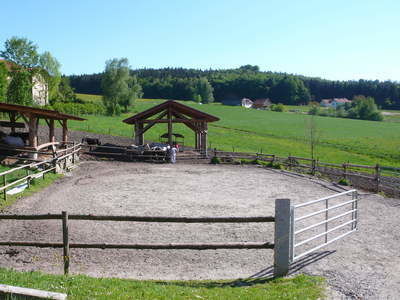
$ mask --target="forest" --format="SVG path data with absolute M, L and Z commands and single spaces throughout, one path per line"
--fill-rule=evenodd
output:
M 207 102 L 229 100 L 239 100 L 245 97 L 250 99 L 269 98 L 275 103 L 281 103 L 291 105 L 300 105 L 307 104 L 312 101 L 319 101 L 323 99 L 344 97 L 350 99 L 357 95 L 361 95 L 374 98 L 377 105 L 382 108 L 389 109 L 400 109 L 400 83 L 393 81 L 363 80 L 336 81 L 283 73 L 260 71 L 258 66 L 246 65 L 235 69 L 205 70 L 178 68 L 146 69 L 131 70 L 131 75 L 135 76 L 142 88 L 144 98 L 155 98 L 185 100 L 196 100 L 196 85 L 206 80 L 211 85 L 213 96 Z M 93 94 L 102 95 L 101 82 L 103 73 L 92 74 L 74 75 L 69 76 L 70 83 L 77 93 Z

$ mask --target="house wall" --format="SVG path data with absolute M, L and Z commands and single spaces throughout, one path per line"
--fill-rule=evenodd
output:
M 49 95 L 48 90 L 48 86 L 42 75 L 38 74 L 35 74 L 32 79 L 32 98 L 34 103 L 38 104 L 43 106 L 48 104 L 48 99 Z

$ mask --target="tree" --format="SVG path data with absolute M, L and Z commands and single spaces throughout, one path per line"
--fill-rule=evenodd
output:
M 8 70 L 4 63 L 0 62 L 0 102 L 6 102 L 6 97 L 8 85 Z
M 320 132 L 317 127 L 316 119 L 316 115 L 312 115 L 308 117 L 306 127 L 306 139 L 310 147 L 310 151 L 311 159 L 315 160 L 316 156 L 316 149 L 320 139 Z
M 378 121 L 382 121 L 383 117 L 376 106 L 374 98 L 370 97 L 366 97 L 361 95 L 357 96 L 354 96 L 352 106 L 349 110 L 348 113 L 348 117 L 351 118 L 366 120 Z
M 138 98 L 142 97 L 143 93 L 142 94 L 142 89 L 140 85 L 137 80 L 136 76 L 130 76 L 129 80 L 127 81 L 128 89 L 127 93 L 122 96 L 120 103 L 120 105 L 124 107 L 124 112 L 128 112 L 129 106 L 135 105 L 134 104 L 135 100 Z
M 62 76 L 60 82 L 58 89 L 58 94 L 57 98 L 58 98 L 63 102 L 68 102 L 72 100 L 74 101 L 76 100 L 76 96 L 73 89 L 71 87 L 69 82 L 69 78 L 65 76 Z
M 195 85 L 195 95 L 199 95 L 204 103 L 211 103 L 214 101 L 213 90 L 213 89 L 206 77 L 202 77 L 198 79 Z
M 5 50 L 0 52 L 0 56 L 7 60 L 12 62 L 19 66 L 26 68 L 30 68 L 38 66 L 39 60 L 39 56 L 37 50 L 37 46 L 31 41 L 25 38 L 13 37 L 5 41 Z
M 137 82 L 136 78 L 130 75 L 128 58 L 123 58 L 119 59 L 115 58 L 107 61 L 104 73 L 102 78 L 103 102 L 109 115 L 120 114 L 122 105 L 127 112 L 129 106 L 141 94 L 141 87 Z
M 13 103 L 23 105 L 33 105 L 32 94 L 32 79 L 31 75 L 28 71 L 21 69 L 12 73 L 12 78 L 8 88 L 7 95 L 7 103 Z
M 58 93 L 59 85 L 61 81 L 61 74 L 60 70 L 61 64 L 47 51 L 40 55 L 39 60 L 39 67 L 46 72 L 41 72 L 44 76 L 48 84 L 49 96 L 50 99 L 54 99 L 58 97 Z

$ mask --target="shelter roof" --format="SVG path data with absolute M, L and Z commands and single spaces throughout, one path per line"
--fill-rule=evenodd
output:
M 167 109 L 171 109 L 172 111 L 180 113 L 198 120 L 201 120 L 207 122 L 214 122 L 219 120 L 219 118 L 209 114 L 203 112 L 188 106 L 172 100 L 168 100 L 164 102 L 151 108 L 137 114 L 122 121 L 128 124 L 133 124 L 137 121 L 141 120 L 145 120 Z
M 71 115 L 62 113 L 57 112 L 59 111 L 45 109 L 37 108 L 26 106 L 21 105 L 11 104 L 0 102 L 0 112 L 7 112 L 24 113 L 34 115 L 37 117 L 53 119 L 58 120 L 75 120 L 82 121 L 86 120 L 86 119 Z

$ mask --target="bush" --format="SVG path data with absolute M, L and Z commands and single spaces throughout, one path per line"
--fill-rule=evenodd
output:
M 103 105 L 95 103 L 84 103 L 86 104 L 78 103 L 73 103 L 71 102 L 67 103 L 59 102 L 54 104 L 50 107 L 48 108 L 53 109 L 62 113 L 77 115 L 101 115 L 105 114 L 105 108 Z
M 341 178 L 338 183 L 340 185 L 346 186 L 350 186 L 351 185 L 349 181 L 347 179 L 343 178 Z
M 311 115 L 319 115 L 320 111 L 320 110 L 319 106 L 314 105 L 309 109 L 308 114 Z
M 279 112 L 284 112 L 285 108 L 283 104 L 281 103 L 277 103 L 279 104 L 273 104 L 270 106 L 270 110 L 272 111 Z
M 214 158 L 213 156 L 210 162 L 212 164 L 220 164 L 221 161 L 220 160 L 218 157 L 214 156 Z

